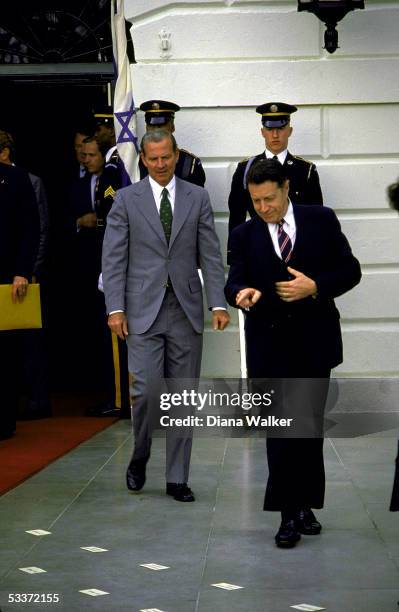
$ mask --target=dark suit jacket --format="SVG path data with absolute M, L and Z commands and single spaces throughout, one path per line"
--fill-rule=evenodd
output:
M 288 152 L 284 164 L 284 168 L 288 176 L 290 183 L 289 196 L 293 204 L 308 205 L 310 204 L 323 205 L 323 200 L 318 173 L 315 164 L 302 158 L 292 155 Z M 264 152 L 252 158 L 241 161 L 238 165 L 232 179 L 231 191 L 229 197 L 228 203 L 230 212 L 229 223 L 229 233 L 238 225 L 245 222 L 247 213 L 252 217 L 256 215 L 248 189 L 246 187 L 246 175 L 249 169 L 248 163 L 249 161 L 251 166 L 255 162 L 266 158 Z
M 76 179 L 72 182 L 70 194 L 70 205 L 71 217 L 73 217 L 74 221 L 85 214 L 94 212 L 93 209 L 91 197 L 91 174 L 87 172 L 83 178 Z
M 30 278 L 32 274 L 36 255 L 39 237 L 39 214 L 34 191 L 27 172 L 17 167 L 0 163 L 0 212 L 1 216 L 0 229 L 0 283 L 11 283 L 15 275 Z
M 234 229 L 229 239 L 230 259 L 231 265 L 225 291 L 228 302 L 233 306 L 239 289 L 253 287 L 263 292 L 260 301 L 246 313 L 246 328 L 249 374 L 256 377 L 271 376 L 312 376 L 315 370 L 336 367 L 342 360 L 342 342 L 338 311 L 334 303 L 334 298 L 348 291 L 360 281 L 361 275 L 359 263 L 352 253 L 348 241 L 342 232 L 337 218 L 331 209 L 318 206 L 294 206 L 296 226 L 296 239 L 289 266 L 305 274 L 316 282 L 318 290 L 316 299 L 310 297 L 290 303 L 283 302 L 275 293 L 274 282 L 288 279 L 287 267 L 275 253 L 267 224 L 258 216 Z

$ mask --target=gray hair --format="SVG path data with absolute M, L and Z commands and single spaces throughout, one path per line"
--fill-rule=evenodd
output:
M 140 148 L 141 152 L 145 155 L 145 144 L 152 142 L 158 143 L 166 139 L 172 143 L 173 150 L 174 154 L 177 150 L 177 145 L 176 140 L 173 135 L 173 134 L 166 130 L 162 129 L 154 129 L 144 134 L 141 141 Z

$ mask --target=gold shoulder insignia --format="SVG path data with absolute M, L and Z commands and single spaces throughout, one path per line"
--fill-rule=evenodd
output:
M 195 159 L 195 160 L 199 160 L 199 158 L 191 152 L 183 148 L 179 148 L 179 151 L 183 152 L 188 155 Z
M 313 162 L 309 160 L 307 160 L 299 156 L 296 155 L 292 156 L 296 159 L 297 159 L 301 161 L 305 162 L 310 165 L 313 165 Z
M 104 194 L 105 197 L 109 197 L 110 196 L 114 199 L 116 192 L 110 184 L 105 191 Z

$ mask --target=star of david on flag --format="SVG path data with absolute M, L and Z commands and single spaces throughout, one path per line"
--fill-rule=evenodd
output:
M 136 133 L 136 111 L 134 103 L 130 65 L 127 53 L 127 46 L 124 11 L 124 0 L 111 0 L 111 23 L 115 72 L 117 77 L 115 87 L 113 108 L 116 140 L 117 149 L 121 160 L 132 183 L 139 180 L 138 160 L 139 156 L 139 148 Z

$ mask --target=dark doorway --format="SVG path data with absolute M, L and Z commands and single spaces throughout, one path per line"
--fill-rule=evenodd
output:
M 90 325 L 90 315 L 75 293 L 73 241 L 76 228 L 70 214 L 70 187 L 76 171 L 76 164 L 73 142 L 74 130 L 96 105 L 107 103 L 107 86 L 103 83 L 82 85 L 73 81 L 58 83 L 46 79 L 28 82 L 13 80 L 6 82 L 2 78 L 2 93 L 0 107 L 0 128 L 11 132 L 15 140 L 16 163 L 42 178 L 46 189 L 49 204 L 50 222 L 49 274 L 48 281 L 48 333 L 51 385 L 52 389 L 58 391 L 97 390 L 101 385 L 96 367 L 96 356 L 85 343 L 85 327 Z

